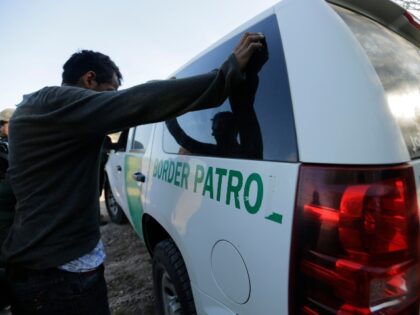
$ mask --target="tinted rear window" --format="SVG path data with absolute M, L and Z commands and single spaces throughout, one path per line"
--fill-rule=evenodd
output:
M 221 107 L 187 113 L 176 120 L 168 122 L 164 134 L 164 150 L 170 153 L 214 156 L 221 157 L 294 162 L 298 160 L 295 128 L 289 84 L 282 44 L 276 17 L 273 15 L 251 27 L 246 31 L 255 32 L 264 32 L 268 48 L 268 59 L 260 71 L 257 81 L 253 80 L 246 88 L 236 91 Z M 232 52 L 234 47 L 240 40 L 239 35 L 217 47 L 194 62 L 176 75 L 177 79 L 207 72 L 220 66 Z
M 395 118 L 403 134 L 411 158 L 416 158 L 420 157 L 420 49 L 405 39 L 381 25 L 363 16 L 342 8 L 334 7 L 336 11 L 342 18 L 349 27 L 364 49 L 376 71 L 385 90 L 388 102 L 391 112 Z

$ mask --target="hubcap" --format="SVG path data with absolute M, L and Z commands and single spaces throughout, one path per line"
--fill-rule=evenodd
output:
M 165 314 L 166 315 L 180 315 L 182 314 L 181 307 L 178 296 L 177 296 L 174 285 L 173 284 L 170 277 L 166 271 L 162 276 L 161 283 L 162 283 L 161 288 L 161 293 L 163 302 L 163 306 Z
M 107 197 L 107 202 L 109 210 L 114 216 L 118 214 L 118 205 L 111 191 L 112 190 L 108 190 Z

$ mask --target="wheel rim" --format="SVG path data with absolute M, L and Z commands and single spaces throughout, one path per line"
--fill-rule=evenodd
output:
M 107 201 L 108 209 L 114 217 L 115 216 L 118 214 L 118 205 L 111 191 L 109 190 L 108 189 L 106 199 Z
M 161 283 L 161 293 L 164 311 L 164 315 L 182 315 L 181 307 L 177 293 L 170 277 L 166 271 L 162 276 Z

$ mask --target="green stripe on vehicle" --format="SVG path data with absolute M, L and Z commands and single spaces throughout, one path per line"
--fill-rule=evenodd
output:
M 130 214 L 133 224 L 135 230 L 140 237 L 143 237 L 142 228 L 142 223 L 141 223 L 143 212 L 144 212 L 143 207 L 141 200 L 141 193 L 143 189 L 143 184 L 139 185 L 131 176 L 140 169 L 142 165 L 142 158 L 135 155 L 125 155 L 125 178 L 127 197 L 127 201 Z
M 266 219 L 270 220 L 277 223 L 282 224 L 282 222 L 283 216 L 281 214 L 275 213 L 273 212 L 272 214 L 266 217 Z

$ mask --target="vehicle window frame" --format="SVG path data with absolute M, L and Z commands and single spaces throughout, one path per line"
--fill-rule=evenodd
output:
M 133 153 L 135 153 L 144 154 L 151 143 L 151 137 L 153 132 L 153 128 L 154 128 L 153 124 L 146 124 L 144 125 L 140 125 L 133 128 L 131 141 L 130 142 L 130 147 L 128 151 L 128 152 Z M 143 148 L 141 149 L 137 149 L 133 148 L 135 143 L 136 136 L 138 131 L 144 130 L 144 128 L 148 128 L 149 129 L 149 133 L 146 145 L 145 146 L 142 142 Z

